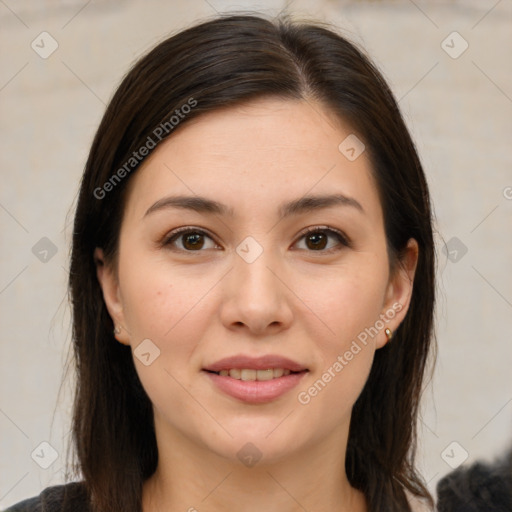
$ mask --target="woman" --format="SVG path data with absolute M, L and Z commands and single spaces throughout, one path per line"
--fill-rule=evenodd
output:
M 83 177 L 75 219 L 69 283 L 73 312 L 73 336 L 77 375 L 73 423 L 76 469 L 83 481 L 51 488 L 11 510 L 95 510 L 99 511 L 224 510 L 410 511 L 414 500 L 432 506 L 432 499 L 414 465 L 418 403 L 433 336 L 434 255 L 429 192 L 417 153 L 387 84 L 365 55 L 329 27 L 251 16 L 223 16 L 183 31 L 161 43 L 133 66 L 110 102 L 94 140 Z

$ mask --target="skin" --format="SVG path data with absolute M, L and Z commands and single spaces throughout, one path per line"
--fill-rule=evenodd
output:
M 417 242 L 410 240 L 401 266 L 390 272 L 381 206 L 366 153 L 350 162 L 337 147 L 352 131 L 317 103 L 267 98 L 201 116 L 183 126 L 157 148 L 130 180 L 121 230 L 117 266 L 105 261 L 101 249 L 96 249 L 97 273 L 112 322 L 122 329 L 116 339 L 134 349 L 148 337 L 161 353 L 148 367 L 134 356 L 137 373 L 153 405 L 159 456 L 158 470 L 143 486 L 143 510 L 216 511 L 236 508 L 245 512 L 305 510 L 358 512 L 368 510 L 362 493 L 349 486 L 344 466 L 351 410 L 368 377 L 375 352 L 388 342 L 382 328 L 306 406 L 298 402 L 298 392 L 306 390 L 349 348 L 358 335 L 385 314 L 391 331 L 397 328 L 407 312 L 418 255 Z M 248 404 L 221 393 L 201 368 L 224 357 L 242 353 L 250 355 L 278 354 L 302 363 L 309 370 L 297 387 L 269 403 Z M 364 210 L 341 204 L 280 219 L 278 205 L 306 195 L 341 193 L 358 201 Z M 173 194 L 206 196 L 233 208 L 233 217 L 167 207 L 144 215 L 156 201 Z M 203 237 L 203 247 L 195 250 L 183 235 L 167 246 L 160 243 L 172 230 L 185 226 L 207 230 L 213 238 Z M 331 234 L 320 250 L 300 230 L 315 226 L 339 229 L 350 239 L 350 246 L 343 245 Z M 250 264 L 236 253 L 236 248 L 248 235 L 254 238 L 264 251 Z M 263 456 L 255 466 L 245 467 L 236 453 L 250 441 Z M 389 320 L 389 310 L 398 304 L 401 309 Z

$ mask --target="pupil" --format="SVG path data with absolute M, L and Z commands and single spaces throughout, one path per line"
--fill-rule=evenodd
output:
M 319 249 L 317 248 L 323 249 L 325 246 L 326 238 L 324 234 L 322 233 L 317 233 L 310 235 L 308 238 L 309 241 L 313 241 L 313 248 Z

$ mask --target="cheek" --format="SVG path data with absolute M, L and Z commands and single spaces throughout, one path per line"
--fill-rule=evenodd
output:
M 320 337 L 318 331 L 311 330 L 310 337 L 322 345 L 322 352 L 332 359 L 332 355 L 347 349 L 351 341 L 355 339 L 361 334 L 372 328 L 382 312 L 387 283 L 387 270 L 384 264 L 375 258 L 367 257 L 367 264 L 353 265 L 347 265 L 333 269 L 323 275 L 309 276 L 301 280 L 302 285 L 297 294 L 302 297 L 307 297 L 307 302 L 316 317 L 325 328 L 320 331 L 324 334 Z M 312 330 L 314 322 L 310 322 Z
M 329 414 L 329 410 L 337 411 L 336 415 L 342 415 L 349 410 L 364 386 L 372 365 L 377 337 L 383 335 L 380 319 L 387 281 L 386 266 L 380 262 L 370 259 L 372 265 L 349 266 L 332 273 L 329 279 L 317 280 L 318 286 L 308 299 L 315 314 L 325 328 L 318 329 L 318 320 L 307 323 L 308 337 L 314 341 L 320 356 L 314 372 L 301 389 L 304 395 L 298 397 L 299 403 L 306 405 L 313 402 L 318 414 Z M 304 283 L 303 294 L 306 294 L 306 283 Z
M 188 381 L 191 360 L 210 319 L 205 311 L 206 302 L 200 300 L 212 286 L 209 279 L 203 278 L 192 283 L 190 277 L 170 268 L 169 264 L 134 252 L 119 269 L 119 279 L 123 283 L 122 293 L 124 316 L 130 336 L 136 370 L 143 386 L 157 410 L 165 411 L 172 396 L 173 411 L 177 416 L 190 414 L 190 397 L 181 386 Z M 143 360 L 137 357 L 137 346 L 148 338 L 157 348 L 150 347 L 150 352 L 156 351 L 157 356 L 149 365 L 145 365 Z
M 122 295 L 124 315 L 129 330 L 135 338 L 154 338 L 157 343 L 164 344 L 171 339 L 178 343 L 181 338 L 175 335 L 187 325 L 190 333 L 190 318 L 194 316 L 194 321 L 201 317 L 198 313 L 202 309 L 201 298 L 207 290 L 208 279 L 192 282 L 189 275 L 175 268 L 171 268 L 163 258 L 155 258 L 148 254 L 134 252 L 130 258 L 126 258 L 123 266 L 119 270 L 122 287 Z

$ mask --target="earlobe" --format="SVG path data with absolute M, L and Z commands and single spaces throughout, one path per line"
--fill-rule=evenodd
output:
M 383 314 L 386 320 L 386 328 L 377 341 L 377 348 L 380 348 L 390 341 L 394 332 L 399 326 L 405 317 L 409 308 L 413 290 L 413 285 L 419 254 L 419 249 L 417 241 L 411 238 L 408 242 L 406 247 L 392 275 L 388 284 Z
M 96 266 L 96 270 L 98 281 L 102 290 L 104 302 L 114 325 L 115 330 L 113 334 L 118 341 L 129 346 L 129 339 L 125 325 L 124 313 L 117 278 L 114 271 L 113 266 L 108 264 L 105 260 L 103 249 L 97 247 L 94 252 L 94 259 Z

